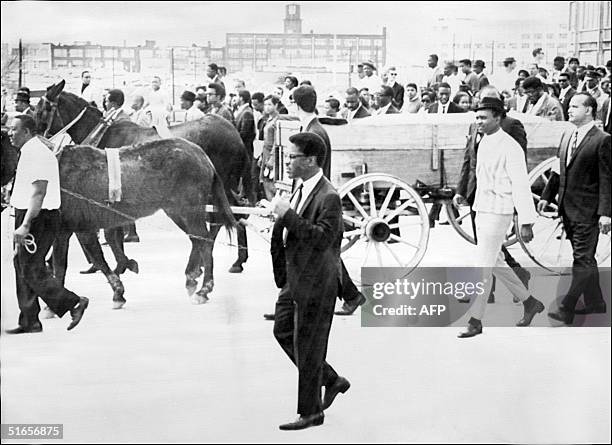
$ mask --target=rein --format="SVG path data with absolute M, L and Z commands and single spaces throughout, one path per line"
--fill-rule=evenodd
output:
M 48 120 L 47 126 L 43 135 L 46 139 L 49 134 L 55 118 L 57 116 L 62 126 L 63 125 L 63 121 L 60 114 L 58 110 L 58 102 L 51 101 L 45 96 L 43 96 L 44 101 L 51 105 L 51 115 Z M 65 126 L 58 132 L 49 139 L 53 142 L 57 140 L 66 133 L 82 118 L 86 111 L 89 106 L 90 105 L 86 105 L 81 111 L 69 124 Z

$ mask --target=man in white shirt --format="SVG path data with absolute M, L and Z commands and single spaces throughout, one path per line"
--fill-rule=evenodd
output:
M 484 135 L 479 145 L 476 167 L 476 191 L 473 209 L 477 212 L 476 223 L 476 231 L 478 242 L 476 247 L 475 266 L 483 268 L 484 293 L 478 295 L 472 308 L 467 330 L 459 334 L 460 339 L 482 334 L 482 323 L 492 282 L 492 274 L 502 281 L 514 296 L 524 303 L 524 315 L 516 326 L 529 326 L 534 316 L 544 310 L 544 305 L 530 295 L 528 290 L 509 266 L 505 263 L 501 250 L 507 231 L 512 223 L 514 210 L 518 213 L 519 230 L 524 241 L 528 242 L 533 239 L 532 226 L 537 216 L 533 202 L 522 148 L 512 137 L 501 129 L 501 121 L 504 111 L 503 103 L 500 99 L 484 97 L 476 111 L 476 119 L 479 130 Z
M 439 83 L 441 82 L 444 75 L 443 70 L 438 64 L 439 59 L 437 53 L 429 55 L 427 63 L 430 70 L 426 84 L 427 89 L 433 88 Z
M 359 91 L 355 88 L 351 87 L 352 88 L 347 89 L 345 99 L 346 109 L 342 111 L 342 116 L 349 122 L 354 119 L 358 119 L 363 118 L 370 116 L 370 112 L 362 105 L 359 95 Z
M 151 112 L 152 120 L 152 125 L 157 127 L 161 126 L 168 127 L 168 118 L 169 114 L 172 110 L 172 103 L 169 97 L 165 92 L 161 90 L 161 78 L 158 76 L 154 76 L 151 82 L 151 89 L 145 97 L 145 108 Z
M 180 99 L 181 103 L 181 109 L 187 110 L 186 114 L 185 121 L 190 121 L 199 119 L 205 116 L 194 103 L 196 99 L 195 93 L 188 91 L 184 91 L 182 94 Z
M 70 312 L 72 320 L 67 330 L 73 329 L 80 321 L 89 302 L 88 298 L 80 297 L 66 289 L 46 268 L 45 259 L 60 229 L 60 214 L 59 209 L 61 204 L 58 162 L 52 152 L 35 135 L 36 123 L 30 116 L 20 115 L 13 118 L 9 134 L 13 145 L 20 150 L 20 157 L 15 176 L 11 204 L 15 209 L 15 231 L 13 237 L 16 252 L 14 261 L 17 297 L 20 309 L 19 326 L 5 332 L 12 334 L 42 332 L 42 326 L 38 317 L 40 310 L 38 300 L 39 296 L 51 310 L 61 318 L 66 312 Z
M 461 79 L 458 74 L 458 67 L 453 63 L 447 63 L 444 68 L 444 76 L 441 83 L 446 83 L 450 86 L 451 90 L 451 98 L 455 96 L 460 90 L 460 87 L 462 83 Z
M 493 79 L 493 83 L 501 92 L 506 91 L 511 93 L 514 87 L 516 79 L 518 78 L 517 67 L 516 61 L 514 57 L 508 57 L 503 61 L 504 66 L 504 70 L 500 73 L 495 75 Z
M 133 111 L 130 115 L 130 119 L 135 123 L 140 126 L 147 127 L 151 127 L 151 115 L 149 111 L 144 109 L 144 100 L 143 96 L 139 95 L 134 95 L 131 107 Z
M 382 79 L 377 75 L 373 73 L 376 69 L 375 65 L 371 61 L 363 62 L 364 78 L 360 80 L 358 88 L 367 88 L 370 92 L 378 90 L 383 83 Z
M 80 96 L 85 100 L 92 106 L 98 107 L 96 100 L 99 93 L 95 91 L 95 88 L 91 84 L 91 73 L 88 71 L 83 71 L 81 77 L 82 81 L 81 90 Z

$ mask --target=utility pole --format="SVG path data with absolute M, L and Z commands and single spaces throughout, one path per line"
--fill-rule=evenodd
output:
M 174 107 L 175 103 L 175 84 L 174 63 L 174 48 L 171 48 L 170 51 L 171 72 L 171 76 L 172 88 L 171 92 L 172 94 L 172 104 Z
M 23 64 L 23 52 L 22 41 L 23 40 L 19 39 L 18 50 L 18 88 L 21 88 L 23 84 L 23 68 L 22 70 Z
M 494 69 L 495 65 L 494 60 L 495 45 L 495 41 L 493 39 L 492 43 L 491 60 L 491 74 L 494 74 Z

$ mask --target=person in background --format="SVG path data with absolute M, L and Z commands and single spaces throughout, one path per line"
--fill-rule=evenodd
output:
M 479 91 L 480 87 L 479 88 L 480 80 L 476 73 L 472 71 L 472 63 L 470 59 L 463 59 L 459 61 L 459 65 L 462 73 L 465 76 L 462 80 L 463 84 L 467 85 L 472 95 Z
M 86 70 L 81 73 L 81 79 L 82 83 L 80 91 L 80 97 L 87 101 L 91 105 L 97 108 L 96 98 L 98 98 L 98 93 L 92 85 L 91 82 L 91 75 L 90 71 Z
M 257 139 L 259 139 L 260 133 L 263 126 L 262 121 L 264 110 L 264 101 L 265 95 L 261 92 L 256 92 L 252 94 L 251 99 L 256 128 L 257 130 Z
M 523 87 L 529 103 L 527 109 L 527 113 L 533 115 L 547 118 L 547 119 L 555 121 L 563 121 L 563 110 L 559 101 L 548 93 L 544 91 L 544 85 L 540 79 L 536 77 L 530 77 L 524 81 Z
M 386 72 L 387 78 L 386 85 L 392 88 L 394 94 L 392 104 L 393 102 L 393 106 L 400 110 L 402 109 L 404 102 L 404 97 L 405 91 L 403 86 L 397 82 L 397 78 L 398 74 L 395 67 L 389 67 Z
M 127 121 L 131 121 L 130 116 L 123 110 L 123 106 L 125 101 L 125 97 L 123 92 L 119 89 L 112 89 L 108 92 L 107 99 L 107 105 L 108 109 L 105 114 L 105 117 L 114 114 L 113 122 L 116 122 L 124 120 Z M 115 115 L 114 113 L 118 111 Z
M 151 127 L 151 121 L 152 123 L 151 115 L 149 111 L 144 109 L 144 100 L 143 96 L 139 95 L 134 95 L 131 106 L 132 112 L 130 118 L 133 122 L 140 126 L 147 127 Z
M 377 115 L 398 114 L 399 110 L 395 107 L 394 107 L 392 102 L 393 98 L 393 89 L 390 87 L 385 85 L 381 85 L 376 93 L 375 98 L 377 105 Z
M 435 92 L 431 90 L 424 90 L 421 94 L 421 107 L 417 113 L 423 114 L 427 114 L 432 104 L 436 103 L 437 96 Z
M 196 89 L 196 100 L 194 103 L 198 108 L 201 111 L 205 114 L 207 113 L 208 109 L 208 104 L 206 96 L 206 87 L 204 86 L 198 86 Z
M 360 100 L 362 104 L 367 110 L 371 112 L 375 111 L 375 107 L 374 109 L 373 104 L 374 101 L 371 94 L 369 89 L 367 88 L 362 88 L 359 90 L 359 94 Z
M 444 82 L 439 85 L 438 90 L 438 102 L 432 103 L 428 109 L 429 113 L 447 114 L 448 113 L 461 113 L 465 111 L 456 104 L 450 100 L 451 94 L 451 86 Z
M 340 110 L 340 102 L 336 99 L 332 97 L 331 97 L 327 99 L 326 99 L 324 107 L 325 107 L 325 115 L 329 117 L 338 117 Z
M 151 83 L 151 88 L 145 96 L 145 104 L 144 108 L 150 111 L 152 119 L 152 125 L 157 127 L 158 126 L 167 127 L 169 114 L 172 110 L 172 102 L 168 94 L 161 89 L 161 78 L 158 76 L 153 76 Z
M 24 91 L 19 91 L 16 95 L 15 101 L 14 102 L 15 106 L 15 110 L 19 113 L 23 114 L 34 117 L 34 110 L 30 103 L 30 94 Z
M 360 99 L 359 95 L 359 91 L 355 88 L 352 87 L 346 90 L 345 102 L 346 108 L 343 112 L 342 117 L 346 119 L 349 123 L 354 119 L 359 119 L 364 118 L 370 116 L 370 112 L 364 107 Z
M 414 83 L 408 83 L 405 88 L 405 98 L 404 105 L 401 111 L 404 113 L 412 113 L 410 114 L 418 113 L 422 106 L 420 95 L 419 96 L 417 85 Z
M 444 76 L 444 72 L 442 68 L 438 65 L 439 59 L 437 54 L 432 54 L 428 56 L 427 64 L 430 71 L 425 87 L 428 89 L 431 89 L 437 86 L 442 80 Z
M 274 152 L 275 140 L 276 124 L 279 115 L 278 108 L 279 98 L 274 95 L 270 95 L 264 98 L 264 119 L 263 117 L 264 125 L 262 132 L 263 144 L 261 160 L 260 180 L 265 197 L 268 201 L 272 200 L 276 192 L 274 172 L 275 166 Z
M 215 114 L 220 116 L 224 118 L 233 124 L 234 122 L 234 117 L 231 111 L 223 102 L 226 94 L 225 89 L 222 84 L 216 83 L 212 83 L 208 85 L 206 94 L 207 96 L 207 101 L 209 105 L 209 114 Z
M 475 60 L 473 65 L 474 71 L 478 79 L 477 90 L 473 91 L 474 95 L 484 87 L 489 85 L 489 81 L 487 77 L 484 72 L 485 66 L 485 62 L 482 60 Z
M 566 72 L 565 63 L 565 58 L 561 56 L 556 56 L 553 61 L 553 69 L 551 77 L 551 81 L 554 83 L 559 83 L 559 75 L 562 73 Z
M 524 92 L 524 79 L 518 78 L 515 83 L 514 95 L 507 101 L 507 106 L 508 110 L 512 109 L 520 113 L 525 113 L 529 104 L 528 99 Z
M 453 102 L 459 106 L 461 108 L 466 111 L 466 112 L 471 110 L 472 103 L 471 98 L 471 96 L 467 93 L 463 92 L 459 92 L 453 99 Z
M 368 60 L 368 61 L 363 62 L 363 68 L 365 76 L 359 83 L 361 88 L 367 88 L 371 92 L 375 91 L 383 84 L 382 80 L 379 76 L 375 74 L 376 68 L 373 62 Z
M 444 70 L 444 76 L 441 82 L 448 85 L 451 91 L 451 95 L 453 95 L 460 91 L 460 87 L 462 83 L 461 79 L 458 74 L 458 67 L 454 63 L 450 62 L 445 65 Z
M 254 116 L 251 104 L 251 96 L 249 91 L 245 90 L 241 90 L 238 94 L 238 108 L 236 114 L 236 121 L 235 125 L 246 149 L 249 154 L 251 162 L 253 162 L 254 156 L 254 151 L 253 142 L 256 136 L 256 130 Z
M 180 98 L 181 105 L 181 109 L 186 111 L 185 121 L 190 121 L 199 119 L 205 115 L 201 112 L 195 104 L 196 96 L 194 92 L 188 91 L 184 91 Z
M 208 79 L 208 83 L 214 83 L 222 85 L 225 88 L 224 82 L 223 82 L 220 74 L 218 65 L 215 63 L 210 63 L 207 67 L 206 71 L 206 75 Z

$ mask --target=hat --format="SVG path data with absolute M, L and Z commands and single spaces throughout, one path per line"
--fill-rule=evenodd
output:
M 480 101 L 476 111 L 487 109 L 497 111 L 504 111 L 504 104 L 502 100 L 498 98 L 488 97 L 483 97 Z
M 180 99 L 183 100 L 191 102 L 193 102 L 196 100 L 196 96 L 193 92 L 189 91 L 184 91 L 181 95 Z
M 504 59 L 504 63 L 508 63 L 508 64 L 516 62 L 516 59 L 513 57 L 508 57 Z
M 485 68 L 485 62 L 482 60 L 477 60 L 474 62 L 474 66 L 476 67 Z
M 372 61 L 369 60 L 367 61 L 362 62 L 363 67 L 364 66 L 369 66 L 374 70 L 376 70 L 376 67 Z
M 598 72 L 594 70 L 589 70 L 585 72 L 585 77 L 596 79 L 599 79 L 601 76 L 602 75 Z
M 25 92 L 21 91 L 16 94 L 15 101 L 21 101 L 29 103 L 30 101 L 30 95 Z

